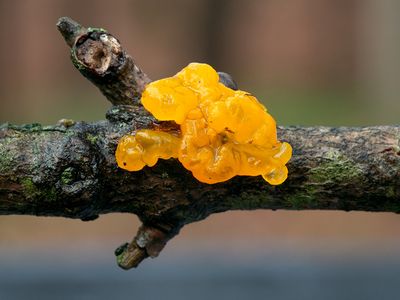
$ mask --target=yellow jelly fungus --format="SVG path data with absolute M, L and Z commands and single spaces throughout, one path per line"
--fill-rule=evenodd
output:
M 152 130 L 139 130 L 133 135 L 124 136 L 119 142 L 116 152 L 116 159 L 119 167 L 131 171 L 137 171 L 146 166 L 154 166 L 159 158 L 165 159 L 177 158 L 186 169 L 190 170 L 195 178 L 202 182 L 211 184 L 228 180 L 237 175 L 256 176 L 261 175 L 268 182 L 273 185 L 281 184 L 286 180 L 288 172 L 286 164 L 290 159 L 292 154 L 292 147 L 287 143 L 277 141 L 275 120 L 267 112 L 266 108 L 252 95 L 243 91 L 235 91 L 220 83 L 218 74 L 209 64 L 191 63 L 175 76 L 150 83 L 142 94 L 142 105 L 160 121 L 173 121 L 180 125 L 181 132 L 179 137 L 167 132 Z

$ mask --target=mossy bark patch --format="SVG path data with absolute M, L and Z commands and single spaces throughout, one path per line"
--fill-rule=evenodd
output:
M 39 199 L 43 201 L 45 201 L 52 202 L 57 200 L 57 191 L 55 187 L 53 186 L 40 187 L 36 185 L 30 177 L 25 177 L 20 180 L 20 183 L 23 189 L 23 193 L 26 198 L 31 199 Z
M 309 171 L 309 177 L 310 181 L 319 184 L 330 182 L 354 182 L 359 180 L 363 176 L 363 172 L 360 166 L 350 158 L 342 154 L 336 150 L 332 149 L 328 151 L 319 164 L 318 164 Z
M 74 169 L 71 167 L 69 167 L 65 169 L 61 175 L 61 180 L 62 184 L 68 185 L 72 183 L 74 180 Z
M 0 174 L 4 174 L 12 172 L 13 168 L 15 165 L 14 160 L 13 162 L 14 157 L 12 152 L 8 146 L 9 144 L 13 142 L 11 138 L 3 138 L 1 143 L 0 144 Z

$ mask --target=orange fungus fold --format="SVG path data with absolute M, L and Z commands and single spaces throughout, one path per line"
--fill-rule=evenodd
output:
M 276 125 L 275 121 L 265 108 L 255 97 L 248 93 L 240 90 L 235 91 L 220 83 L 218 74 L 210 65 L 198 63 L 191 63 L 175 76 L 150 83 L 143 92 L 141 101 L 144 107 L 157 119 L 161 121 L 173 121 L 181 126 L 180 136 L 160 131 L 146 129 L 136 131 L 134 135 L 127 135 L 120 140 L 116 152 L 116 158 L 118 166 L 129 171 L 138 171 L 147 165 L 151 167 L 155 165 L 159 159 L 177 158 L 186 169 L 190 170 L 195 178 L 202 182 L 211 184 L 225 181 L 237 175 L 254 176 L 261 176 L 269 183 L 273 185 L 281 184 L 286 180 L 288 173 L 286 165 L 292 154 L 292 148 L 288 143 L 277 141 Z

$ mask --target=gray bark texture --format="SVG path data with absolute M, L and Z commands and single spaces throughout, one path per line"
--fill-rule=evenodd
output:
M 73 63 L 82 74 L 97 86 L 113 105 L 106 115 L 106 120 L 90 123 L 62 120 L 54 126 L 44 126 L 33 124 L 20 126 L 4 124 L 0 128 L 0 214 L 22 214 L 42 216 L 55 216 L 93 220 L 100 214 L 115 212 L 125 212 L 137 214 L 143 223 L 133 241 L 122 245 L 115 252 L 119 266 L 125 269 L 135 267 L 146 257 L 156 257 L 169 239 L 176 235 L 184 225 L 204 219 L 211 214 L 230 210 L 277 209 L 306 209 L 375 211 L 400 212 L 400 126 L 380 126 L 356 128 L 304 127 L 278 127 L 279 140 L 290 142 L 294 150 L 293 157 L 288 165 L 289 177 L 283 185 L 270 186 L 260 177 L 236 177 L 226 182 L 212 185 L 199 182 L 175 160 L 160 160 L 155 167 L 136 172 L 127 172 L 117 167 L 114 154 L 118 142 L 121 137 L 138 129 L 157 128 L 167 131 L 178 130 L 175 124 L 155 120 L 140 104 L 140 94 L 150 80 L 136 65 L 131 57 L 125 53 L 117 39 L 103 29 L 83 27 L 69 18 L 61 18 L 57 26 L 69 46 Z

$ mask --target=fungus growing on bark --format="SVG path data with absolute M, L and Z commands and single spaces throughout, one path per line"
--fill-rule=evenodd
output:
M 141 101 L 144 107 L 157 119 L 161 121 L 173 121 L 181 127 L 179 136 L 165 132 L 153 130 L 138 130 L 134 134 L 123 137 L 119 143 L 116 152 L 116 159 L 119 167 L 131 171 L 138 171 L 146 165 L 151 167 L 155 165 L 158 159 L 177 158 L 186 169 L 190 170 L 195 178 L 202 182 L 211 184 L 225 181 L 237 175 L 252 176 L 262 175 L 265 180 L 273 185 L 281 184 L 286 180 L 288 172 L 286 165 L 292 154 L 291 146 L 287 143 L 278 141 L 275 121 L 262 104 L 251 94 L 240 90 L 232 90 L 219 82 L 219 74 L 208 64 L 191 63 L 176 75 L 172 77 L 159 80 L 148 84 L 143 93 Z

